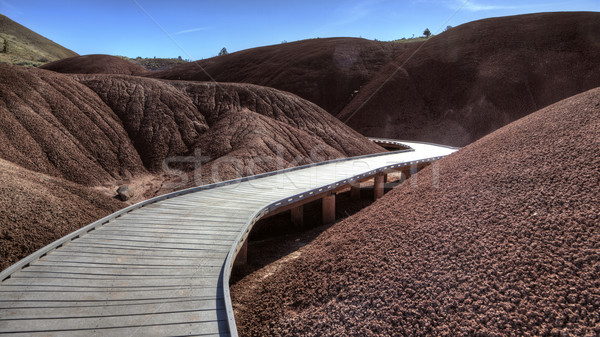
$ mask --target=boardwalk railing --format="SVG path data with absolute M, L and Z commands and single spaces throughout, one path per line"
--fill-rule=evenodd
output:
M 252 227 L 260 218 L 284 209 L 292 209 L 292 214 L 301 215 L 303 203 L 322 198 L 325 204 L 335 206 L 335 191 L 371 177 L 381 177 L 384 172 L 430 163 L 454 152 L 454 148 L 415 142 L 401 142 L 412 149 L 335 160 L 292 168 L 174 192 L 138 203 L 97 221 L 54 242 L 27 257 L 0 273 L 0 334 L 21 335 L 90 335 L 99 334 L 128 336 L 171 335 L 238 335 L 229 292 L 229 279 L 235 261 L 246 254 L 247 240 Z M 323 212 L 332 212 L 328 205 Z

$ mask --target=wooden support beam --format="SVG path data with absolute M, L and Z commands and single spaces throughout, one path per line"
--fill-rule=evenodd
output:
M 384 193 L 384 174 L 380 173 L 374 176 L 374 200 L 376 200 L 382 197 Z
M 323 224 L 331 224 L 335 222 L 335 194 L 331 193 L 329 193 L 324 196 L 322 200 L 322 214 Z
M 387 183 L 388 181 L 388 174 L 386 173 L 383 174 L 383 179 L 384 183 Z
M 248 247 L 248 239 L 246 239 L 243 244 L 240 250 L 237 255 L 235 260 L 234 265 L 243 265 L 247 263 L 247 259 L 248 253 L 247 255 Z
M 411 170 L 410 168 L 406 168 L 401 171 L 404 179 L 405 180 L 409 179 L 411 176 Z
M 295 227 L 298 228 L 303 228 L 304 222 L 304 217 L 303 205 L 298 206 L 291 209 L 291 220 Z
M 360 183 L 355 183 L 357 184 L 351 185 L 351 199 L 354 200 L 359 200 L 360 198 L 360 194 L 361 190 Z

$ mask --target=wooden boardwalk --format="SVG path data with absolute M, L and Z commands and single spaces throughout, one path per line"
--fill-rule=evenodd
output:
M 180 191 L 148 200 L 115 213 L 61 239 L 35 253 L 0 273 L 0 335 L 73 336 L 169 336 L 191 335 L 214 336 L 238 336 L 229 295 L 229 276 L 236 257 L 243 256 L 247 237 L 253 225 L 259 218 L 286 209 L 294 209 L 297 217 L 303 203 L 321 198 L 331 200 L 334 191 L 394 169 L 404 169 L 434 161 L 457 150 L 452 148 L 417 142 L 403 142 L 414 150 L 350 158 L 291 169 Z

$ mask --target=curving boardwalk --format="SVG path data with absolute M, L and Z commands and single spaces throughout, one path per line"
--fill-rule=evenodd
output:
M 413 149 L 409 150 L 330 161 L 176 192 L 139 203 L 106 217 L 51 244 L 0 273 L 0 335 L 79 336 L 163 336 L 193 335 L 212 336 L 237 336 L 228 285 L 230 272 L 236 257 L 244 259 L 246 238 L 253 225 L 259 218 L 290 209 L 296 220 L 301 219 L 302 203 L 323 198 L 324 212 L 335 204 L 335 191 L 376 176 L 376 186 L 385 171 L 413 167 L 434 161 L 453 152 L 455 148 L 415 142 L 401 142 Z

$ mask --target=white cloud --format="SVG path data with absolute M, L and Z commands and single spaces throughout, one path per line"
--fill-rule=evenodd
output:
M 465 1 L 463 8 L 465 10 L 474 12 L 483 11 L 498 10 L 517 9 L 527 7 L 525 6 L 514 6 L 496 5 L 492 5 L 480 4 L 476 3 L 473 1 Z
M 448 6 L 453 9 L 460 9 L 473 12 L 485 11 L 502 10 L 521 10 L 541 8 L 547 8 L 553 5 L 562 4 L 560 3 L 540 3 L 534 4 L 512 5 L 504 5 L 488 4 L 480 3 L 475 1 L 467 0 L 457 0 L 453 1 L 444 1 Z
M 172 34 L 173 35 L 177 35 L 191 33 L 195 32 L 208 30 L 212 28 L 210 27 L 198 27 L 196 28 L 195 28 L 179 31 Z

